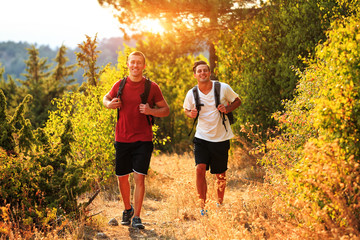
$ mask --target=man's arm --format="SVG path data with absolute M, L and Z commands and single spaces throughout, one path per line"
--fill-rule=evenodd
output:
M 170 109 L 166 101 L 164 100 L 160 101 L 155 103 L 156 107 L 157 108 L 151 108 L 148 103 L 144 104 L 140 104 L 139 107 L 140 113 L 142 113 L 146 115 L 151 115 L 155 117 L 165 117 L 169 115 L 170 111 Z
M 196 108 L 195 107 L 191 110 L 185 109 L 184 110 L 185 115 L 191 118 L 195 118 L 197 116 L 198 112 Z
M 118 98 L 112 98 L 108 92 L 103 98 L 103 104 L 106 108 L 113 109 L 119 108 L 119 109 L 121 108 L 121 104 L 122 104 L 120 99 Z
M 239 97 L 237 97 L 232 103 L 226 106 L 226 107 L 222 104 L 219 105 L 218 108 L 219 111 L 224 113 L 228 113 L 233 111 L 241 105 L 241 101 Z

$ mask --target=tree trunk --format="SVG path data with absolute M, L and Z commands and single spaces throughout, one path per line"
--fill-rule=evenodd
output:
M 211 73 L 211 77 L 210 75 L 211 80 L 218 80 L 217 76 L 215 75 L 214 70 L 216 66 L 217 56 L 215 51 L 215 47 L 213 42 L 209 42 L 209 61 Z
M 216 67 L 217 57 L 215 50 L 214 42 L 217 42 L 217 38 L 218 20 L 218 15 L 217 8 L 213 8 L 209 18 L 210 18 L 210 23 L 211 29 L 215 30 L 215 32 L 211 32 L 209 38 L 208 42 L 209 52 L 209 62 L 211 73 L 210 79 L 213 80 L 218 80 L 217 76 L 215 75 L 214 71 Z

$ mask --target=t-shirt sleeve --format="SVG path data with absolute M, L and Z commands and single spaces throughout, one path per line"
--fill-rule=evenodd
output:
M 223 82 L 224 90 L 224 95 L 227 102 L 232 103 L 238 96 L 239 98 L 238 94 L 233 91 L 233 90 L 228 84 L 224 83 Z
M 113 86 L 109 92 L 109 95 L 112 97 L 110 98 L 114 98 L 118 95 L 117 94 L 121 80 L 119 81 L 117 81 Z
M 161 101 L 165 99 L 164 98 L 160 88 L 155 82 L 152 82 L 152 86 L 151 91 L 153 91 L 153 102 L 156 103 Z
M 192 89 L 188 91 L 186 96 L 184 100 L 183 107 L 184 109 L 189 110 L 193 109 L 195 106 L 195 101 L 193 96 Z

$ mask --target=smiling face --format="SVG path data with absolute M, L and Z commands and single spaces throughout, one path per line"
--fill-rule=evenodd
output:
M 144 56 L 131 54 L 128 58 L 127 64 L 131 78 L 137 78 L 142 77 L 143 73 L 143 71 L 145 68 L 145 61 Z
M 197 82 L 205 82 L 210 81 L 210 77 L 211 73 L 208 66 L 209 65 L 203 64 L 197 66 L 194 73 L 194 77 L 199 81 Z

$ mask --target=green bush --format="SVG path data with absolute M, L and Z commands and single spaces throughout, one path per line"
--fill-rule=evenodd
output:
M 6 99 L 2 91 L 0 91 L 1 101 L 0 109 L 3 109 L 0 113 L 0 129 L 5 129 L 0 146 L 0 206 L 8 205 L 11 212 L 12 220 L 24 225 L 30 227 L 34 224 L 39 227 L 44 227 L 51 223 L 60 215 L 74 216 L 74 214 L 78 216 L 81 210 L 77 202 L 77 197 L 89 189 L 89 178 L 86 178 L 84 166 L 73 161 L 71 145 L 74 141 L 71 122 L 67 121 L 59 137 L 61 141 L 55 142 L 49 142 L 49 136 L 41 129 L 33 130 L 29 120 L 24 118 L 25 109 L 30 97 L 26 97 L 21 105 L 19 105 L 13 117 L 6 116 Z
M 267 143 L 268 152 L 262 160 L 272 172 L 280 173 L 269 177 L 273 183 L 279 182 L 286 183 L 287 188 L 282 195 L 293 207 L 291 213 L 299 218 L 301 222 L 314 225 L 319 223 L 326 229 L 331 229 L 333 234 L 337 234 L 353 236 L 359 234 L 360 222 L 360 188 L 359 184 L 360 176 L 360 158 L 359 154 L 360 144 L 360 116 L 359 112 L 360 102 L 359 92 L 360 82 L 360 21 L 358 17 L 350 17 L 343 20 L 335 21 L 327 34 L 328 39 L 317 47 L 315 58 L 308 62 L 309 66 L 305 71 L 301 73 L 296 97 L 285 104 L 285 112 L 273 115 L 278 120 L 282 135 Z M 316 223 L 308 217 L 318 220 Z

